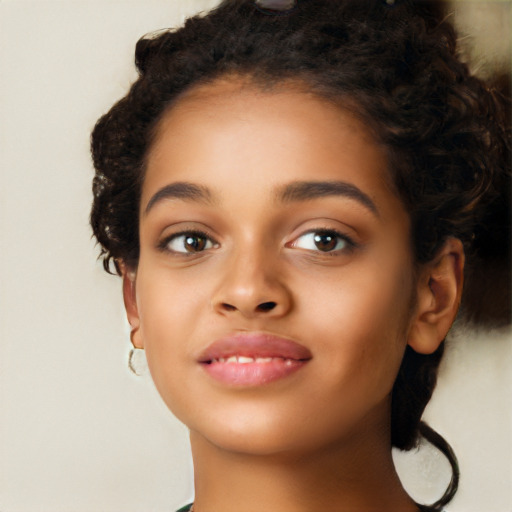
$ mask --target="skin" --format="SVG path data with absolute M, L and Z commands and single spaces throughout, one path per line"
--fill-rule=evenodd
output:
M 140 209 L 140 259 L 136 269 L 124 269 L 124 297 L 135 345 L 145 349 L 152 377 L 165 403 L 190 429 L 194 460 L 197 512 L 261 511 L 304 512 L 313 510 L 408 511 L 418 510 L 403 489 L 394 470 L 390 447 L 390 393 L 407 343 L 424 353 L 432 352 L 446 335 L 460 300 L 463 258 L 461 244 L 451 239 L 433 263 L 417 271 L 412 260 L 409 217 L 391 184 L 384 151 L 361 122 L 340 108 L 294 88 L 284 87 L 264 92 L 240 80 L 221 81 L 193 89 L 166 113 L 148 157 Z M 212 342 L 224 336 L 247 332 L 268 333 L 294 340 L 309 349 L 313 357 L 302 369 L 283 379 L 257 387 L 234 387 L 214 381 L 197 362 L 198 356 Z M 339 193 L 310 198 L 282 198 L 282 191 L 293 183 L 342 182 L 362 195 Z M 166 186 L 187 181 L 208 194 L 163 194 Z M 328 229 L 334 245 L 315 245 L 314 234 Z M 184 243 L 183 233 L 205 232 L 193 239 L 200 251 Z M 271 310 L 261 306 L 273 302 Z

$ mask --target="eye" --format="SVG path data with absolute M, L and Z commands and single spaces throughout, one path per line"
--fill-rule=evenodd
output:
M 207 235 L 205 233 L 197 232 L 188 232 L 184 233 L 178 233 L 170 237 L 163 241 L 162 246 L 163 249 L 176 253 L 189 254 L 199 253 L 216 247 L 218 244 Z
M 328 253 L 340 251 L 353 247 L 353 243 L 345 236 L 334 231 L 322 230 L 308 232 L 302 235 L 293 242 L 292 246 L 303 249 Z

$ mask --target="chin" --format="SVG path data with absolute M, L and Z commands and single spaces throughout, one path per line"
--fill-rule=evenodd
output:
M 225 410 L 221 417 L 213 417 L 209 415 L 205 418 L 180 418 L 190 429 L 192 438 L 196 437 L 201 438 L 217 449 L 237 453 L 258 456 L 276 455 L 303 450 L 308 443 L 308 436 L 306 431 L 297 428 L 296 422 L 290 421 L 290 417 L 276 417 L 268 413 L 261 412 L 254 414 L 244 414 L 239 410 L 231 414 Z M 318 431 L 312 437 L 318 439 Z
M 258 457 L 285 456 L 298 455 L 306 449 L 304 440 L 291 438 L 290 434 L 281 436 L 276 431 L 268 432 L 257 432 L 253 429 L 249 432 L 241 432 L 230 430 L 224 428 L 219 431 L 210 430 L 206 432 L 191 432 L 191 436 L 198 436 L 203 438 L 212 447 L 218 450 L 235 454 Z
M 330 424 L 323 424 L 317 420 L 312 422 L 296 421 L 287 416 L 277 417 L 262 413 L 257 415 L 245 416 L 239 413 L 232 416 L 226 415 L 220 418 L 199 421 L 189 418 L 184 421 L 190 427 L 192 441 L 199 439 L 216 449 L 237 454 L 268 457 L 272 456 L 290 458 L 302 457 L 310 453 L 317 452 L 328 446 L 332 446 L 345 436 L 339 422 L 335 426 Z

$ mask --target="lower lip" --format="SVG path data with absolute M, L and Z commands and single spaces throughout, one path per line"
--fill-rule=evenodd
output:
M 202 363 L 202 366 L 209 375 L 220 382 L 235 386 L 259 386 L 282 379 L 294 373 L 303 367 L 308 361 L 290 360 L 283 360 L 277 359 L 270 362 L 260 363 L 244 363 L 224 362 Z

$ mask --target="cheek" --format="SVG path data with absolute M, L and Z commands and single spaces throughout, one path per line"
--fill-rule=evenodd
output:
M 340 273 L 338 277 L 325 282 L 323 286 L 313 287 L 309 284 L 308 302 L 303 304 L 304 314 L 308 311 L 309 322 L 312 329 L 317 335 L 318 343 L 323 346 L 322 353 L 333 362 L 333 366 L 344 369 L 339 375 L 350 375 L 363 386 L 392 386 L 406 346 L 413 299 L 413 283 L 411 266 L 406 264 L 385 265 L 380 261 L 371 266 L 366 262 L 361 262 L 361 269 L 356 264 L 347 272 Z
M 190 340 L 194 340 L 194 334 L 198 327 L 199 313 L 208 303 L 205 291 L 199 287 L 193 286 L 186 282 L 181 282 L 169 272 L 155 271 L 156 265 L 146 265 L 141 261 L 138 272 L 137 300 L 140 319 L 140 330 L 149 367 L 156 386 L 162 394 L 165 401 L 173 394 L 179 394 L 181 383 L 186 376 L 188 368 L 188 363 L 192 363 L 194 346 L 190 344 Z
M 203 279 L 201 284 L 191 273 L 179 272 L 173 272 L 151 261 L 142 262 L 142 258 L 139 266 L 137 282 L 137 301 L 141 324 L 141 328 L 146 342 L 152 345 L 176 342 L 197 324 L 198 312 L 207 306 L 209 293 Z
M 337 274 L 321 275 L 306 280 L 300 285 L 309 292 L 302 295 L 304 302 L 304 309 L 309 309 L 313 317 L 327 319 L 330 327 L 342 334 L 346 331 L 349 338 L 351 331 L 365 332 L 378 331 L 383 333 L 404 332 L 408 324 L 413 296 L 412 273 L 408 265 L 385 266 L 376 261 L 372 266 L 362 261 L 361 264 L 355 264 Z M 311 284 L 316 281 L 317 285 Z

